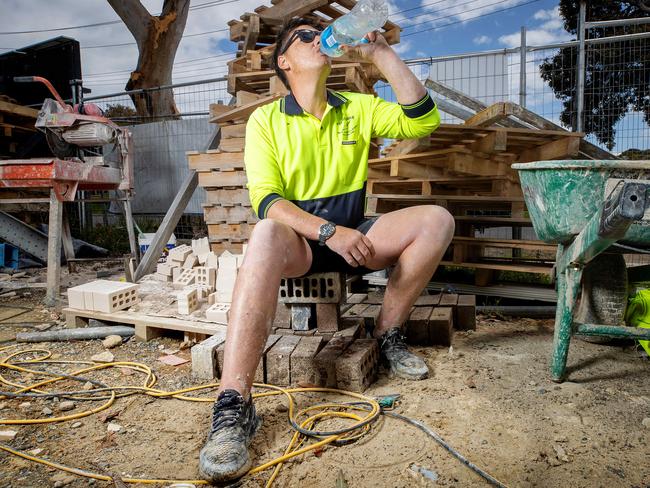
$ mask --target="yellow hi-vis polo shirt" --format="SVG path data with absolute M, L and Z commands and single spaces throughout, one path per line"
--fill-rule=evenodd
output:
M 428 93 L 419 102 L 405 106 L 387 102 L 373 95 L 345 92 L 328 91 L 326 110 L 321 120 L 303 110 L 292 94 L 255 110 L 249 119 L 246 129 L 245 162 L 251 203 L 259 218 L 266 218 L 269 208 L 280 199 L 289 200 L 305 211 L 346 227 L 356 227 L 363 219 L 364 215 L 369 146 L 372 138 L 381 137 L 400 139 L 425 137 L 440 125 L 440 117 L 436 105 Z

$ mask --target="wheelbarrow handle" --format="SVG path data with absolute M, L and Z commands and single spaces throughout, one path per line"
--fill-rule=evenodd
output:
M 18 83 L 22 83 L 33 82 L 35 81 L 33 76 L 18 76 L 13 78 L 13 81 Z

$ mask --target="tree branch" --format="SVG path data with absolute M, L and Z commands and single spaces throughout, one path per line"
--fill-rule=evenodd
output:
M 139 48 L 146 38 L 148 29 L 148 25 L 152 17 L 145 7 L 141 4 L 140 0 L 107 0 L 110 5 L 127 27 L 133 36 Z

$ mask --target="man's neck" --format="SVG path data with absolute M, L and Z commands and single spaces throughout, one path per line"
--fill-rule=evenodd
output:
M 318 81 L 308 80 L 295 80 L 291 83 L 292 89 L 292 93 L 296 100 L 303 110 L 311 114 L 321 120 L 327 107 L 327 101 L 326 78 L 323 79 Z

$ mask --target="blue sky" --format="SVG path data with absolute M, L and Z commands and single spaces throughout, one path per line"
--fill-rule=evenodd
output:
M 424 57 L 500 48 L 518 43 L 520 26 L 525 25 L 531 30 L 529 44 L 568 39 L 568 35 L 561 27 L 556 9 L 558 0 L 484 0 L 389 0 L 391 19 L 403 27 L 403 40 L 396 48 L 403 58 Z M 60 35 L 65 35 L 79 40 L 82 48 L 82 67 L 86 84 L 97 94 L 121 91 L 137 61 L 137 51 L 130 34 L 123 24 L 117 22 L 109 25 L 50 32 L 0 35 L 0 48 L 17 48 Z M 185 32 L 189 37 L 183 39 L 176 58 L 177 64 L 174 75 L 175 82 L 184 82 L 218 76 L 226 72 L 227 55 L 217 58 L 209 58 L 232 51 L 235 47 L 228 39 L 227 32 L 214 32 L 227 27 L 227 22 L 262 4 L 270 5 L 270 1 L 250 0 L 226 1 L 221 5 L 214 1 L 192 0 L 192 6 L 208 5 L 190 12 Z M 2 0 L 0 7 L 0 33 L 59 28 L 120 20 L 105 0 L 60 0 L 53 2 L 46 0 Z M 143 4 L 154 14 L 162 7 L 162 0 L 143 0 Z

